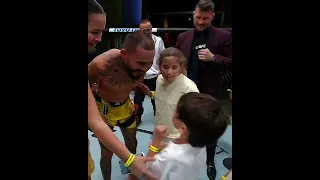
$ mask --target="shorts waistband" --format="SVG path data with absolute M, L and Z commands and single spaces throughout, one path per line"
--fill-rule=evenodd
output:
M 121 102 L 111 102 L 106 100 L 102 98 L 95 92 L 93 92 L 93 94 L 97 102 L 98 101 L 100 103 L 105 102 L 111 106 L 112 107 L 119 107 L 123 105 L 127 102 L 128 99 L 125 100 Z

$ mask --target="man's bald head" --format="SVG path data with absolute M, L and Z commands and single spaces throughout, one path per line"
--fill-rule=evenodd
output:
M 144 21 L 143 19 L 139 25 L 140 31 L 141 31 L 147 35 L 151 36 L 152 32 L 152 25 L 150 21 L 146 19 L 144 19 Z

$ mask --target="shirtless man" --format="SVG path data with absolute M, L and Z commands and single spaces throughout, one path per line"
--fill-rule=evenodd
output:
M 153 64 L 153 58 L 155 54 L 155 48 L 154 41 L 149 37 L 138 31 L 127 35 L 123 44 L 123 50 L 112 49 L 96 57 L 88 66 L 88 72 L 90 85 L 97 83 L 97 89 L 94 94 L 98 108 L 103 119 L 113 130 L 114 126 L 119 126 L 124 137 L 125 144 L 131 153 L 136 153 L 137 142 L 136 137 L 136 121 L 134 113 L 134 107 L 129 95 L 133 88 L 143 81 L 145 74 Z M 104 180 L 110 180 L 111 176 L 111 161 L 113 153 L 100 142 L 101 152 L 101 156 L 100 165 Z

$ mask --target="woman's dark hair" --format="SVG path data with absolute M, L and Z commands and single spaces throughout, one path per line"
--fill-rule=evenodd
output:
M 183 122 L 187 126 L 189 133 L 188 141 L 191 146 L 196 147 L 201 147 L 214 145 L 217 141 L 222 135 L 225 131 L 229 122 L 229 118 L 223 108 L 221 103 L 216 99 L 210 95 L 194 92 L 190 92 L 182 96 L 178 102 L 177 107 L 176 114 L 176 118 Z
M 88 0 L 88 15 L 91 14 L 105 14 L 105 12 L 100 4 L 94 0 Z

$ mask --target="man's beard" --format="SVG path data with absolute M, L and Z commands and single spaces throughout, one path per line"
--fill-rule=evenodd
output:
M 128 67 L 127 68 L 127 73 L 129 77 L 133 80 L 138 80 L 145 75 L 145 71 L 144 73 L 141 73 L 141 75 L 135 76 L 134 73 L 137 72 L 141 72 L 141 70 L 133 70 Z
M 205 26 L 201 26 L 202 29 L 200 30 L 196 29 L 196 32 L 204 32 L 209 30 L 209 27 L 212 25 L 209 25 Z

